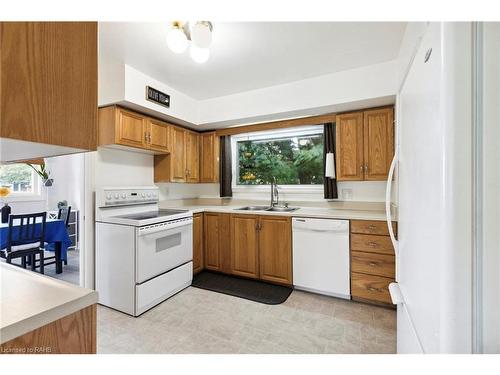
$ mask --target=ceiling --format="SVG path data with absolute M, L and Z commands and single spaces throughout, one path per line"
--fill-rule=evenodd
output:
M 169 29 L 169 23 L 101 22 L 99 26 L 99 47 L 100 59 L 109 58 L 125 63 L 191 97 L 199 100 L 267 87 L 392 60 L 397 57 L 407 23 L 385 22 L 262 22 L 214 23 L 213 40 L 210 59 L 206 64 L 197 64 L 190 59 L 188 51 L 180 55 L 172 53 L 166 45 L 166 34 Z

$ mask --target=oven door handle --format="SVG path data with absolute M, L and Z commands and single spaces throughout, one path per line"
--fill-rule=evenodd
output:
M 192 225 L 192 218 L 188 218 L 190 219 L 185 219 L 168 223 L 168 224 L 163 223 L 151 225 L 139 228 L 138 233 L 140 237 L 161 232 L 167 231 L 181 227 Z

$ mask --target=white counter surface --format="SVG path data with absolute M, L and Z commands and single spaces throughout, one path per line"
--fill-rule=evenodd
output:
M 6 342 L 93 304 L 97 303 L 98 296 L 96 291 L 83 288 L 8 264 L 1 262 L 0 267 L 0 343 Z
M 208 212 L 260 215 L 273 215 L 280 216 L 303 217 L 317 218 L 338 219 L 376 220 L 381 221 L 385 221 L 386 219 L 385 211 L 375 210 L 336 209 L 332 208 L 306 207 L 301 207 L 297 210 L 290 212 L 249 211 L 241 210 L 236 209 L 246 206 L 244 205 L 186 205 L 169 205 L 168 200 L 161 203 L 161 209 L 171 208 L 172 209 L 186 209 L 192 211 L 193 213 Z M 292 204 L 290 207 L 294 207 Z

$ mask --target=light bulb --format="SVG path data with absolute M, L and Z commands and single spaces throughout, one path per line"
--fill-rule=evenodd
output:
M 206 22 L 196 22 L 191 29 L 191 40 L 197 47 L 202 48 L 206 48 L 210 47 L 212 40 L 212 33 L 209 24 Z
M 167 45 L 173 52 L 178 54 L 182 53 L 186 50 L 188 46 L 188 42 L 187 38 L 185 34 L 178 26 L 168 32 L 167 37 Z
M 200 48 L 192 44 L 190 47 L 190 55 L 193 60 L 197 63 L 205 63 L 209 58 L 210 54 L 210 50 L 207 48 Z

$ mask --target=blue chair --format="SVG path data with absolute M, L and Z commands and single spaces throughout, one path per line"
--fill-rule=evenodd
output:
M 5 258 L 7 263 L 12 263 L 12 259 L 21 258 L 21 267 L 26 269 L 27 259 L 28 259 L 32 271 L 36 271 L 36 262 L 40 261 L 40 273 L 44 274 L 44 258 L 46 218 L 46 212 L 38 213 L 14 215 L 9 215 L 9 223 L 7 239 L 7 247 L 0 250 L 0 257 Z M 40 259 L 35 259 L 38 254 Z M 39 230 L 36 229 L 39 225 Z
M 71 206 L 67 206 L 59 209 L 57 219 L 61 220 L 65 223 L 65 227 L 68 228 L 69 226 L 69 222 L 71 211 Z M 45 266 L 51 265 L 56 263 L 55 258 L 55 256 L 45 256 L 45 261 L 54 260 L 45 264 Z M 50 244 L 47 244 L 47 250 L 52 251 L 54 251 L 54 246 L 52 243 L 48 243 Z M 67 260 L 68 259 L 64 260 L 64 264 L 67 265 Z M 40 266 L 35 266 L 38 267 Z

